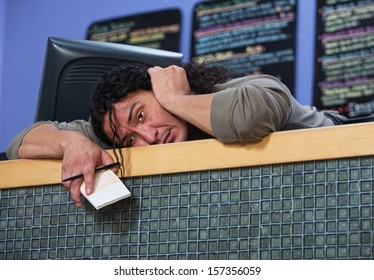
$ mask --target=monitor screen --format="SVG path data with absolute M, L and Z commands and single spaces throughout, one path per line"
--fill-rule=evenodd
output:
M 128 63 L 142 63 L 151 66 L 159 65 L 163 67 L 174 64 L 178 64 L 182 61 L 183 55 L 179 53 L 142 47 L 113 43 L 63 38 L 50 37 L 48 38 L 38 103 L 35 119 L 36 121 L 49 120 L 63 122 L 78 119 L 89 119 L 89 103 L 90 97 L 96 85 L 103 75 L 111 69 L 117 66 Z

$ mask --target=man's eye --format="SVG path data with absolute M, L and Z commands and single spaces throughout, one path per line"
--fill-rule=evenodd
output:
M 134 142 L 135 142 L 136 136 L 134 135 L 135 136 L 130 137 L 127 143 L 128 148 L 129 147 L 133 146 Z
M 143 119 L 144 115 L 144 111 L 141 111 L 138 115 L 138 120 L 141 122 Z

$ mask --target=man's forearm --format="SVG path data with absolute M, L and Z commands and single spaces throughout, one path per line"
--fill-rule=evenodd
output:
M 63 149 L 64 145 L 68 145 L 67 142 L 72 141 L 74 137 L 83 137 L 77 132 L 64 130 L 60 130 L 50 124 L 42 124 L 32 129 L 25 135 L 21 144 L 18 150 L 18 154 L 19 158 L 63 158 Z
M 165 109 L 189 123 L 203 131 L 213 136 L 214 136 L 211 126 L 211 106 L 214 94 L 207 94 L 203 95 L 180 95 L 172 96 L 170 102 L 166 103 L 168 104 Z

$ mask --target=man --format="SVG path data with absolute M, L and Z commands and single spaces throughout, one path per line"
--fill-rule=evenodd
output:
M 92 193 L 95 167 L 112 163 L 113 159 L 104 149 L 170 143 L 212 137 L 224 142 L 247 141 L 257 141 L 275 131 L 336 125 L 344 118 L 334 112 L 321 112 L 312 107 L 299 104 L 293 97 L 286 86 L 274 77 L 265 75 L 236 78 L 225 68 L 206 65 L 185 64 L 181 67 L 171 66 L 166 68 L 156 67 L 149 68 L 145 66 L 133 64 L 120 67 L 104 76 L 93 94 L 91 102 L 91 122 L 77 120 L 71 123 L 39 122 L 26 129 L 13 140 L 7 152 L 8 158 L 62 158 L 62 179 L 78 174 L 83 172 L 87 195 Z M 69 191 L 73 200 L 78 207 L 82 206 L 79 188 L 83 179 L 77 179 L 63 183 Z

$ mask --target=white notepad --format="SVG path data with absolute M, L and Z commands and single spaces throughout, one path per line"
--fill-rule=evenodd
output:
M 80 188 L 81 192 L 85 197 L 97 210 L 120 200 L 131 196 L 131 194 L 127 188 L 119 178 L 110 170 L 106 170 L 95 174 L 94 192 L 90 195 L 85 194 L 85 183 L 83 182 Z

